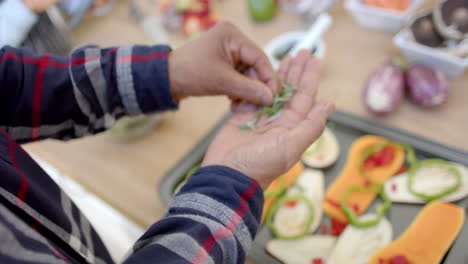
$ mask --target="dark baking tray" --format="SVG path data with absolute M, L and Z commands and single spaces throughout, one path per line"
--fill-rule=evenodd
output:
M 415 149 L 419 158 L 430 158 L 435 157 L 453 161 L 468 166 L 468 152 L 449 147 L 408 133 L 394 128 L 389 127 L 374 121 L 366 120 L 347 113 L 336 111 L 329 119 L 329 123 L 333 128 L 334 132 L 338 139 L 340 145 L 341 151 L 339 160 L 331 167 L 324 170 L 326 189 L 341 171 L 346 161 L 348 149 L 353 141 L 362 135 L 371 134 L 382 136 L 386 138 L 408 144 Z M 201 161 L 211 141 L 228 117 L 227 115 L 218 125 L 181 160 L 177 164 L 174 168 L 170 170 L 162 181 L 159 187 L 159 193 L 162 199 L 168 204 L 172 198 L 172 192 L 177 184 L 181 181 L 188 170 Z M 411 205 L 394 203 L 387 216 L 392 225 L 394 238 L 396 238 L 407 228 L 422 207 L 422 205 Z M 468 263 L 468 219 L 467 219 L 462 231 L 442 262 L 449 264 L 459 264 Z M 265 243 L 272 238 L 272 234 L 268 228 L 264 226 L 259 231 L 251 249 L 248 255 L 258 263 L 280 263 L 265 252 L 264 247 Z M 456 203 L 468 212 L 468 198 Z M 329 221 L 325 216 L 323 221 Z

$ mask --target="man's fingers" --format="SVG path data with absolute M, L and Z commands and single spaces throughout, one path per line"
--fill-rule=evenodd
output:
M 307 115 L 307 117 L 294 128 L 290 130 L 289 135 L 288 134 L 291 150 L 290 156 L 291 154 L 294 157 L 300 155 L 320 136 L 322 132 L 325 127 L 327 118 L 335 110 L 334 102 L 330 100 L 323 100 L 318 103 L 314 104 L 314 105 Z
M 260 81 L 266 84 L 271 90 L 273 94 L 278 93 L 278 79 L 276 73 L 273 68 L 268 58 L 260 48 L 252 41 L 245 36 L 236 28 L 231 24 L 225 23 L 232 35 L 229 39 L 228 47 L 230 55 L 234 59 L 233 63 L 237 65 L 238 64 L 245 65 L 254 69 Z
M 282 81 L 286 81 L 290 66 L 292 61 L 293 61 L 293 57 L 289 56 L 288 56 L 282 60 L 280 66 L 279 70 L 278 71 L 278 78 Z
M 226 76 L 223 78 L 224 82 L 222 85 L 223 89 L 222 93 L 232 98 L 240 99 L 249 103 L 259 105 L 269 105 L 273 103 L 273 96 L 272 92 L 263 82 L 250 78 L 235 71 L 226 70 L 225 72 Z
M 259 109 L 259 106 L 251 104 L 247 104 L 243 103 L 239 104 L 233 103 L 231 105 L 231 111 L 234 113 L 254 113 L 256 114 Z
M 307 62 L 310 57 L 310 55 L 309 51 L 305 50 L 301 50 L 298 55 L 294 58 L 290 65 L 287 75 L 287 77 L 285 81 L 293 85 L 298 86 L 302 77 L 302 75 L 305 69 Z
M 307 115 L 315 101 L 315 98 L 318 87 L 320 76 L 320 61 L 317 59 L 312 57 L 307 60 L 304 71 L 298 85 L 297 90 L 286 107 L 298 114 L 303 118 Z

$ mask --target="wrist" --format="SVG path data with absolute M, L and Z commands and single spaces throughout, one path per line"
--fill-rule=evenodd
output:
M 217 166 L 228 168 L 230 169 L 238 172 L 250 179 L 257 182 L 262 190 L 266 190 L 268 186 L 272 183 L 268 181 L 261 177 L 252 177 L 252 175 L 249 175 L 248 170 L 243 166 L 234 162 L 230 162 L 228 161 L 224 162 L 220 161 L 208 161 L 204 160 L 201 165 L 201 168 Z
M 175 52 L 173 52 L 169 55 L 168 60 L 168 66 L 169 88 L 172 96 L 175 101 L 179 101 L 185 97 L 182 92 L 179 73 L 178 75 L 177 72 L 177 64 L 176 60 L 177 60 Z

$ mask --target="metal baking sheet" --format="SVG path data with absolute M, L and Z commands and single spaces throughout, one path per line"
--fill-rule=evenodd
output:
M 408 133 L 400 130 L 383 125 L 377 122 L 363 119 L 347 113 L 336 111 L 329 119 L 329 123 L 338 139 L 340 145 L 341 151 L 339 160 L 331 167 L 324 170 L 327 189 L 341 171 L 347 159 L 347 153 L 350 146 L 358 137 L 368 134 L 378 135 L 393 140 L 407 144 L 415 148 L 418 158 L 440 158 L 460 163 L 468 166 L 468 152 L 449 147 Z M 159 193 L 162 199 L 167 203 L 172 199 L 172 192 L 188 170 L 201 161 L 207 148 L 219 129 L 228 117 L 227 115 L 204 139 L 195 146 L 193 150 L 189 153 L 171 170 L 167 174 L 159 186 Z M 407 228 L 423 206 L 394 203 L 387 216 L 392 225 L 394 238 L 398 238 L 403 231 Z M 453 245 L 446 255 L 442 263 L 453 264 L 457 264 L 468 263 L 468 219 L 467 219 L 462 231 Z M 273 238 L 270 230 L 264 225 L 259 231 L 248 256 L 258 263 L 281 263 L 266 253 L 264 247 L 267 241 Z M 468 198 L 456 203 L 468 212 Z M 323 221 L 329 221 L 325 215 Z M 368 210 L 375 210 L 374 205 Z

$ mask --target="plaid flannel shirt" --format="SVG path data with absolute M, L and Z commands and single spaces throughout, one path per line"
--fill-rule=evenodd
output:
M 18 144 L 47 138 L 70 139 L 97 133 L 110 127 L 117 118 L 124 114 L 135 115 L 178 108 L 169 91 L 167 59 L 171 49 L 166 46 L 126 46 L 104 49 L 94 46 L 84 46 L 74 51 L 70 57 L 61 57 L 49 55 L 37 56 L 25 49 L 3 48 L 0 52 L 0 263 L 114 263 L 98 235 L 88 221 L 70 199 Z M 212 166 L 198 170 L 171 203 L 165 217 L 151 226 L 135 244 L 123 263 L 243 263 L 247 252 L 255 236 L 260 220 L 263 201 L 262 191 L 256 182 L 237 171 L 226 167 Z

